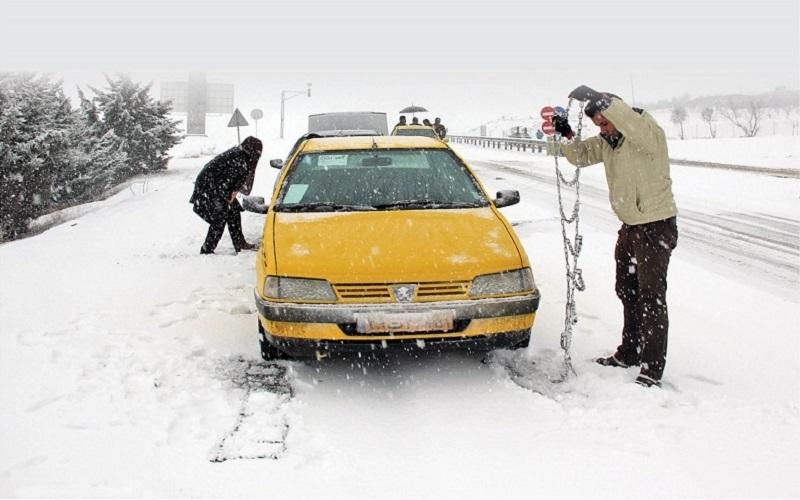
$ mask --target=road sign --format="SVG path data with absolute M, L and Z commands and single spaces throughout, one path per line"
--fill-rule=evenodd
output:
M 227 126 L 230 127 L 248 126 L 249 124 L 239 110 L 236 108 Z
M 227 126 L 230 127 L 237 127 L 237 141 L 241 144 L 240 134 L 239 127 L 242 126 L 248 126 L 249 124 L 239 110 L 236 108 Z
M 540 116 L 544 119 L 541 128 L 542 132 L 547 135 L 553 135 L 555 131 L 552 122 L 552 118 L 555 114 L 554 108 L 550 106 L 544 106 L 540 112 Z
M 566 116 L 566 109 L 560 106 L 556 106 L 554 109 L 555 114 L 559 116 Z
M 541 140 L 543 137 L 543 132 L 541 130 L 537 130 L 535 134 L 537 139 Z

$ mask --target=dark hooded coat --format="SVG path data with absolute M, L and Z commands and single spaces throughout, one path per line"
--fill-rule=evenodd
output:
M 199 173 L 195 182 L 194 191 L 190 199 L 195 212 L 208 223 L 213 224 L 218 217 L 226 212 L 229 207 L 243 211 L 241 205 L 235 200 L 229 204 L 230 196 L 235 192 L 242 192 L 249 195 L 255 172 L 255 167 L 259 158 L 240 146 L 236 146 L 220 154 L 206 164 Z

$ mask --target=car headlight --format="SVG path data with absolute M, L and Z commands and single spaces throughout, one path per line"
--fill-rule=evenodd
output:
M 535 284 L 532 272 L 530 268 L 523 268 L 523 269 L 479 276 L 474 279 L 469 294 L 471 296 L 504 295 L 535 290 Z
M 298 278 L 292 278 L 273 276 L 268 276 L 265 281 L 264 286 L 264 297 L 281 299 L 294 300 L 336 301 L 336 296 L 331 286 L 326 280 Z

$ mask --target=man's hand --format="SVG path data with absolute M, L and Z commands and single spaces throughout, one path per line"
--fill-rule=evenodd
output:
M 239 192 L 236 191 L 232 192 L 228 200 L 229 205 L 230 204 L 234 202 L 238 193 Z
M 564 137 L 568 139 L 573 139 L 574 135 L 570 125 L 569 125 L 567 117 L 556 114 L 553 116 L 552 120 L 555 131 L 562 135 Z
M 590 101 L 594 102 L 602 98 L 604 96 L 602 94 L 587 86 L 581 85 L 573 90 L 568 97 L 581 101 Z

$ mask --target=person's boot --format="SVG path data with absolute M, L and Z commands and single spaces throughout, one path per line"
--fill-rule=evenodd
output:
M 213 254 L 215 253 L 214 250 L 210 250 L 208 249 L 204 246 L 202 246 L 200 252 L 201 255 Z
M 243 241 L 237 245 L 235 249 L 237 253 L 243 250 L 247 250 L 251 251 L 255 250 L 260 247 L 259 246 L 258 244 L 252 244 L 245 241 Z
M 657 387 L 661 387 L 661 381 L 642 373 L 641 372 L 635 380 L 635 384 L 636 383 L 644 387 L 651 387 L 655 386 Z
M 615 354 L 611 356 L 598 358 L 594 361 L 599 364 L 605 366 L 617 367 L 622 368 L 628 368 L 632 366 L 618 359 Z

